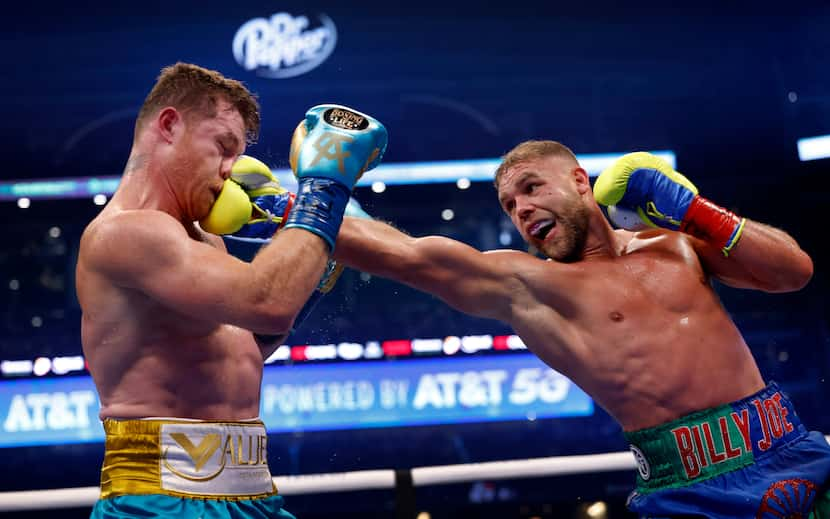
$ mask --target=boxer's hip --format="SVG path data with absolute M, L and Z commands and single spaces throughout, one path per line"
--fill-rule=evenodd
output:
M 267 463 L 267 435 L 262 421 L 229 422 L 184 420 L 162 418 L 158 419 L 125 420 L 105 419 L 106 446 L 101 478 L 101 499 L 130 495 L 162 495 L 208 499 L 240 500 L 264 498 L 277 494 Z
M 772 382 L 762 390 L 741 400 L 713 408 L 702 410 L 655 427 L 624 433 L 638 464 L 638 492 L 644 493 L 665 488 L 674 488 L 700 482 L 752 464 L 788 444 L 806 436 L 807 432 L 788 397 Z
M 830 483 L 830 448 L 822 434 L 807 431 L 799 419 L 790 400 L 774 382 L 757 393 L 732 403 L 690 414 L 657 427 L 625 433 L 638 462 L 638 485 L 627 501 L 629 509 L 645 517 L 690 515 L 717 518 L 751 518 L 772 516 L 807 517 L 817 502 L 830 509 L 830 493 L 826 485 Z

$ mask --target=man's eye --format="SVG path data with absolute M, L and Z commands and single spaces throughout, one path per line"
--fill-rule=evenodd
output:
M 512 211 L 515 206 L 515 203 L 512 201 L 505 203 L 505 208 L 508 212 Z

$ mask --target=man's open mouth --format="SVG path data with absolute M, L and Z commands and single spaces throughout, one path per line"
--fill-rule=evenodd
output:
M 556 219 L 544 219 L 546 220 L 541 220 L 535 223 L 529 228 L 528 233 L 534 238 L 543 241 L 554 228 L 556 225 Z

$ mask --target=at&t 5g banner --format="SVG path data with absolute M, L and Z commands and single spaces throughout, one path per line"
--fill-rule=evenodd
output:
M 267 366 L 264 373 L 260 415 L 270 433 L 304 430 L 324 430 L 537 419 L 589 415 L 593 413 L 593 401 L 566 377 L 547 367 L 529 353 L 458 358 L 424 359 L 390 362 L 351 362 L 289 366 Z M 91 377 L 72 377 L 0 381 L 0 447 L 103 441 L 104 435 L 98 416 L 99 404 Z

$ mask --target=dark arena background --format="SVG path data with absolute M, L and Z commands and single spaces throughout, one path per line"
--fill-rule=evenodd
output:
M 82 355 L 74 273 L 80 233 L 111 197 L 128 157 L 136 113 L 162 67 L 179 61 L 194 62 L 240 80 L 260 97 L 263 132 L 247 153 L 264 160 L 289 186 L 288 153 L 290 135 L 307 108 L 324 102 L 348 105 L 379 118 L 389 130 L 390 144 L 382 166 L 364 177 L 353 195 L 367 212 L 413 235 L 441 234 L 481 249 L 527 248 L 497 203 L 491 179 L 500 156 L 523 139 L 556 139 L 571 147 L 593 176 L 620 154 L 640 149 L 661 153 L 697 184 L 702 194 L 742 215 L 787 230 L 813 258 L 816 274 L 799 293 L 774 294 L 715 287 L 750 346 L 765 379 L 777 381 L 793 400 L 809 428 L 830 434 L 830 336 L 827 313 L 830 272 L 824 209 L 830 207 L 830 8 L 827 4 L 726 2 L 675 8 L 666 2 L 627 7 L 616 3 L 512 2 L 443 3 L 189 1 L 96 4 L 25 3 L 3 16 L 0 139 L 3 169 L 0 182 L 0 492 L 97 487 L 104 453 L 97 398 Z M 536 476 L 469 468 L 468 476 L 451 482 L 418 485 L 418 467 L 628 452 L 619 426 L 572 382 L 542 366 L 505 324 L 459 314 L 434 298 L 393 282 L 348 269 L 306 322 L 268 362 L 263 383 L 262 415 L 269 432 L 269 463 L 279 485 L 280 477 L 380 470 L 398 479 L 385 487 L 289 492 L 291 484 L 309 480 L 286 478 L 286 508 L 299 518 L 632 518 L 624 503 L 636 480 L 633 459 L 611 468 L 595 457 L 590 468 Z M 92 502 L 71 502 L 62 509 L 6 511 L 8 517 L 87 517 Z M 268 34 L 251 32 L 254 21 Z

